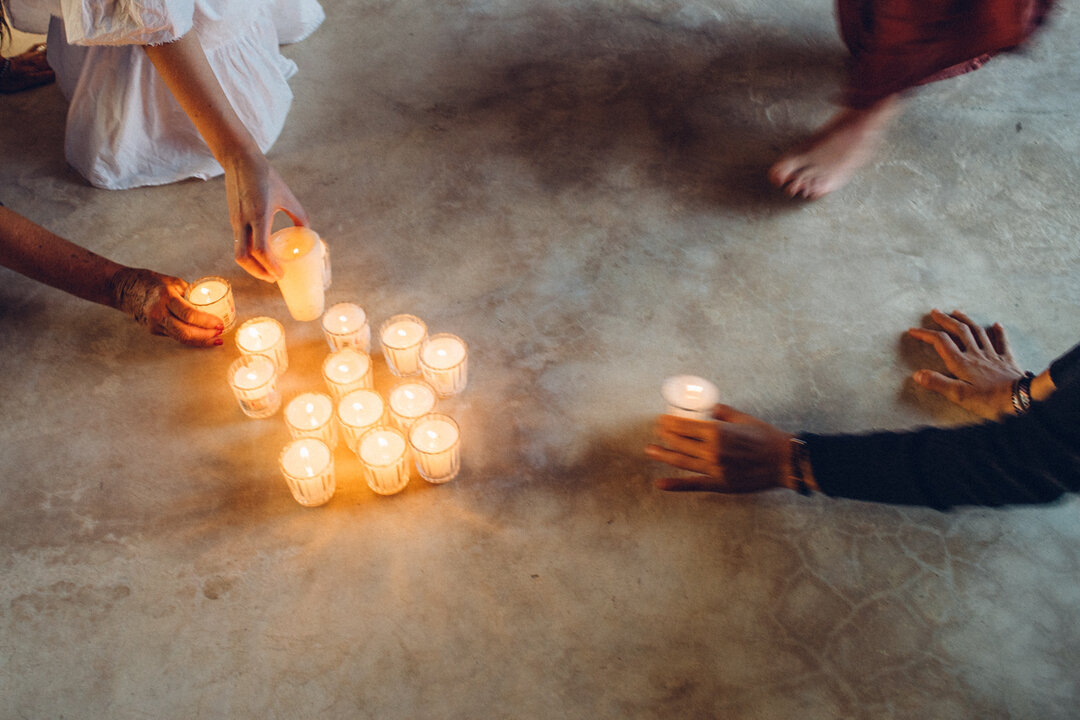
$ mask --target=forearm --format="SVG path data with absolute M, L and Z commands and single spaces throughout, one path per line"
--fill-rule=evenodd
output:
M 232 107 L 207 59 L 197 34 L 194 29 L 178 40 L 167 44 L 143 46 L 146 53 L 174 97 L 204 139 L 217 160 L 226 167 L 241 157 L 262 157 L 261 152 L 256 142 Z
M 0 264 L 25 276 L 90 301 L 111 307 L 115 306 L 112 286 L 119 273 L 125 267 L 71 242 L 26 219 L 5 207 L 0 206 Z
M 997 505 L 1046 502 L 1080 488 L 1080 391 L 1074 385 L 1065 393 L 1059 389 L 1046 402 L 1035 404 L 1027 414 L 998 422 L 948 429 L 929 428 L 915 431 L 847 436 L 806 435 L 814 477 L 822 492 L 830 495 L 886 503 L 920 505 L 943 509 L 961 505 Z

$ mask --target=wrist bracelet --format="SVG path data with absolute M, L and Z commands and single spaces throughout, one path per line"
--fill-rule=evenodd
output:
M 801 495 L 809 496 L 811 492 L 805 480 L 803 471 L 804 463 L 808 461 L 809 457 L 807 442 L 794 435 L 790 440 L 790 487 Z
M 1012 394 L 1011 399 L 1013 408 L 1016 415 L 1021 415 L 1027 412 L 1031 404 L 1031 397 L 1030 390 L 1032 381 L 1035 377 L 1034 373 L 1028 371 L 1021 377 L 1016 379 L 1012 386 Z

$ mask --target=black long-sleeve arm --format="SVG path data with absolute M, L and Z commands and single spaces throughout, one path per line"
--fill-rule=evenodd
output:
M 815 479 L 822 491 L 828 495 L 888 503 L 927 506 L 944 510 L 959 505 L 997 505 L 1050 502 L 1067 492 L 1080 491 L 1080 344 L 1051 366 L 1051 377 L 1057 389 L 1046 401 L 1034 403 L 1027 414 L 999 421 L 948 429 L 927 428 L 906 432 L 881 432 L 862 435 L 805 435 Z

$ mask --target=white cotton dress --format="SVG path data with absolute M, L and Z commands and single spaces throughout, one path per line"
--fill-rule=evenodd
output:
M 265 153 L 281 133 L 293 97 L 287 81 L 298 68 L 280 53 L 278 45 L 301 41 L 321 24 L 325 15 L 317 0 L 8 0 L 13 27 L 27 32 L 47 34 L 48 60 L 56 73 L 58 84 L 69 102 L 65 141 L 66 160 L 94 186 L 110 189 L 166 184 L 192 177 L 206 179 L 224 172 L 140 46 L 173 42 L 195 28 L 211 66 L 233 108 Z

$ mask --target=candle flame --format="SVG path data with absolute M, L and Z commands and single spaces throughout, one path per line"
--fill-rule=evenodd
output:
M 346 323 L 348 319 L 347 316 L 343 315 L 341 315 L 340 314 L 339 319 L 342 323 Z
M 308 449 L 306 446 L 302 446 L 299 450 L 300 457 L 305 460 L 307 460 L 311 457 Z
M 415 399 L 416 395 L 410 390 L 404 390 L 403 393 L 409 400 L 411 400 Z
M 293 248 L 293 253 L 294 255 L 298 255 L 300 251 L 300 249 L 298 248 Z
M 445 349 L 440 348 L 435 352 L 441 357 L 446 357 L 447 353 Z
M 402 328 L 398 328 L 396 331 L 399 336 L 402 337 L 406 336 L 407 332 L 406 330 Z
M 384 448 L 388 447 L 388 441 L 383 437 L 377 437 L 376 441 L 380 448 Z
M 311 415 L 314 411 L 314 407 L 313 403 L 309 402 L 305 405 L 305 411 Z
M 351 405 L 355 412 L 356 411 L 360 411 L 363 409 L 363 405 L 359 402 L 355 402 Z
M 253 381 L 257 380 L 257 375 L 258 374 L 253 371 L 249 370 L 247 377 L 249 380 Z
M 200 288 L 200 290 L 204 296 L 209 296 L 210 292 L 209 288 L 208 288 L 204 286 Z
M 692 392 L 701 392 L 705 389 L 699 385 L 694 385 L 692 384 L 687 386 L 687 389 Z
M 347 364 L 343 363 L 338 366 L 338 368 L 342 373 L 346 373 L 347 372 L 349 368 Z
M 430 429 L 429 429 L 425 431 L 425 433 L 430 439 L 434 440 L 438 438 L 439 437 L 438 433 Z

